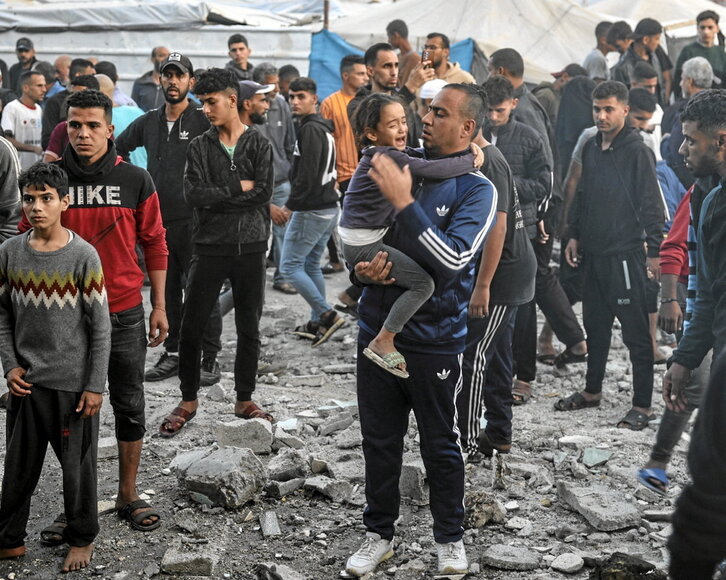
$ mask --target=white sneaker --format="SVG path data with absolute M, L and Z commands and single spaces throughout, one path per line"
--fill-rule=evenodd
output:
M 468 560 L 465 551 L 463 540 L 455 542 L 442 544 L 438 543 L 436 545 L 438 560 L 438 572 L 441 574 L 464 574 L 468 572 Z
M 392 547 L 392 541 L 384 540 L 377 533 L 367 532 L 366 538 L 361 546 L 346 562 L 346 572 L 352 576 L 361 577 L 375 569 L 378 564 L 392 557 L 394 554 Z

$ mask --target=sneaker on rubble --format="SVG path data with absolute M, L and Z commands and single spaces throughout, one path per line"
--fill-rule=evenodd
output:
M 392 541 L 383 539 L 377 533 L 368 532 L 364 541 L 361 546 L 354 554 L 350 556 L 346 563 L 346 572 L 352 576 L 361 577 L 375 569 L 378 564 L 392 557 L 394 554 L 392 547 Z
M 468 571 L 468 560 L 465 551 L 463 540 L 454 542 L 441 544 L 437 542 L 436 546 L 438 561 L 438 572 L 441 574 L 466 574 Z
M 220 366 L 216 360 L 216 353 L 204 353 L 202 359 L 200 375 L 200 386 L 210 386 L 219 382 L 221 378 Z
M 178 375 L 179 358 L 178 355 L 166 352 L 163 352 L 155 364 L 145 374 L 145 380 L 150 382 L 159 381 Z

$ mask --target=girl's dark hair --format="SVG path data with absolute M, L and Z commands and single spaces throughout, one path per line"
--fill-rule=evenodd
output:
M 351 124 L 356 140 L 357 144 L 360 149 L 373 144 L 365 135 L 366 129 L 375 129 L 380 121 L 383 108 L 392 104 L 403 104 L 399 98 L 383 93 L 373 93 L 362 100 L 353 113 L 351 120 Z
M 59 166 L 51 163 L 37 162 L 25 171 L 21 173 L 18 179 L 19 188 L 21 192 L 28 187 L 34 187 L 37 189 L 47 187 L 54 188 L 58 193 L 60 199 L 68 194 L 68 179 L 64 170 Z

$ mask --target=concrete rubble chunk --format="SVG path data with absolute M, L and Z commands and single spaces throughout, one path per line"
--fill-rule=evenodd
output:
M 328 463 L 325 459 L 319 458 L 313 458 L 310 463 L 310 467 L 313 474 L 317 474 L 326 473 L 328 470 Z
M 363 484 L 365 481 L 365 464 L 362 456 L 348 458 L 346 461 L 333 461 L 328 463 L 328 472 L 330 476 L 337 480 L 343 480 L 348 481 L 354 484 Z
M 650 521 L 657 522 L 670 522 L 673 514 L 673 510 L 645 510 L 643 513 L 643 518 Z
M 595 468 L 604 465 L 613 455 L 611 451 L 592 447 L 588 447 L 583 451 L 582 462 L 588 468 Z
M 182 576 L 202 576 L 207 577 L 212 576 L 219 559 L 217 555 L 206 549 L 196 549 L 186 545 L 184 547 L 178 546 L 174 546 L 167 549 L 163 556 L 161 564 L 161 570 L 166 573 Z
M 311 387 L 320 387 L 324 384 L 326 377 L 324 374 L 316 374 L 314 375 L 296 375 L 284 377 L 283 381 L 288 384 L 294 387 L 300 387 L 304 386 Z
M 98 440 L 98 460 L 106 459 L 110 459 L 118 457 L 118 452 L 117 441 L 115 437 L 103 437 Z
M 283 430 L 289 433 L 293 433 L 297 431 L 298 425 L 298 418 L 289 418 L 278 422 L 275 424 L 276 430 Z
M 270 422 L 262 418 L 248 419 L 243 419 L 239 418 L 229 422 L 218 422 L 215 426 L 215 434 L 218 444 L 222 447 L 228 447 L 247 448 L 258 454 L 267 454 L 271 452 L 273 440 L 272 427 Z
M 352 485 L 348 482 L 335 480 L 325 476 L 321 475 L 306 479 L 304 486 L 305 489 L 316 491 L 332 500 L 332 501 L 341 503 L 345 501 L 351 496 L 353 489 Z
M 324 423 L 320 425 L 318 432 L 318 436 L 326 436 L 336 432 L 341 431 L 349 427 L 353 424 L 354 420 L 353 416 L 347 413 L 341 413 L 329 417 Z
M 264 537 L 272 537 L 281 536 L 282 532 L 279 525 L 277 516 L 274 511 L 269 510 L 260 514 L 259 518 L 261 530 Z
M 518 570 L 523 571 L 535 569 L 539 567 L 540 559 L 540 554 L 525 548 L 505 545 L 503 544 L 496 544 L 489 547 L 483 554 L 481 560 L 483 564 L 499 569 L 508 570 Z
M 237 508 L 254 499 L 261 490 L 267 479 L 264 466 L 250 449 L 209 447 L 205 449 L 188 452 L 180 455 L 172 461 L 170 468 L 175 471 L 181 487 L 191 492 L 203 496 L 217 506 L 232 508 Z
M 272 458 L 268 464 L 268 471 L 270 479 L 277 481 L 286 481 L 297 478 L 304 477 L 308 472 L 308 466 L 306 460 L 299 451 L 289 448 L 283 448 Z
M 336 447 L 340 449 L 350 449 L 361 446 L 362 442 L 362 437 L 360 429 L 360 423 L 356 421 L 347 428 L 342 431 L 336 436 L 335 441 Z
M 555 558 L 550 565 L 554 570 L 568 574 L 573 574 L 579 572 L 584 566 L 584 562 L 583 558 L 576 554 L 572 553 L 564 553 Z
M 507 511 L 500 501 L 490 493 L 482 491 L 474 491 L 466 494 L 465 499 L 465 528 L 470 529 L 474 529 L 482 527 L 489 523 L 503 523 L 506 518 Z
M 579 435 L 562 436 L 557 442 L 561 448 L 580 449 L 590 446 L 594 446 L 596 444 L 596 440 L 592 437 Z
M 224 386 L 220 383 L 216 383 L 210 387 L 205 391 L 205 399 L 215 402 L 225 402 L 227 399 L 227 392 Z
M 306 580 L 306 576 L 283 564 L 271 562 L 264 562 L 256 565 L 255 569 L 257 580 Z
M 305 478 L 298 478 L 282 482 L 274 481 L 270 481 L 265 488 L 265 490 L 270 496 L 278 499 L 288 495 L 302 488 L 305 482 Z
M 356 370 L 356 365 L 351 363 L 343 363 L 339 364 L 334 364 L 323 366 L 321 370 L 326 373 L 331 374 L 355 374 Z
M 288 447 L 292 449 L 302 449 L 305 447 L 305 443 L 300 438 L 285 431 L 285 430 L 280 429 L 276 431 L 273 444 L 277 444 L 278 448 Z
M 621 493 L 615 492 L 603 487 L 579 487 L 571 485 L 564 481 L 557 481 L 557 487 L 558 495 L 561 500 L 583 516 L 592 526 L 601 531 L 613 531 L 640 524 L 640 514 L 637 508 L 626 500 Z
M 420 459 L 410 459 L 403 464 L 399 481 L 399 489 L 402 496 L 409 498 L 415 503 L 422 505 L 428 504 L 429 498 L 429 491 L 426 482 L 426 473 L 423 461 Z

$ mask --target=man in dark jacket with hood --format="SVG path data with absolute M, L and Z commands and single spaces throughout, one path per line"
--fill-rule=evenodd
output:
M 273 184 L 272 150 L 268 140 L 257 130 L 242 123 L 238 115 L 239 83 L 231 71 L 211 67 L 198 76 L 195 90 L 203 105 L 203 110 L 212 127 L 188 144 L 183 197 L 193 209 L 193 252 L 186 289 L 186 301 L 181 326 L 179 366 L 180 387 L 183 401 L 163 420 L 159 434 L 168 437 L 174 436 L 197 412 L 202 336 L 199 330 L 206 325 L 225 279 L 231 282 L 234 301 L 237 348 L 234 373 L 236 394 L 235 415 L 241 418 L 263 418 L 272 421 L 272 417 L 253 402 L 260 346 L 259 325 L 264 298 L 266 252 L 270 229 L 269 205 Z
M 299 121 L 291 175 L 291 194 L 283 209 L 290 217 L 285 235 L 280 262 L 280 270 L 284 278 L 290 282 L 311 307 L 311 319 L 296 330 L 299 335 L 313 340 L 313 347 L 326 341 L 345 322 L 326 301 L 324 280 L 320 267 L 320 260 L 329 238 L 337 225 L 340 211 L 338 204 L 339 196 L 335 186 L 336 170 L 335 144 L 332 134 L 333 122 L 322 118 L 316 111 L 317 99 L 317 87 L 315 81 L 306 77 L 301 77 L 290 83 L 289 100 L 292 113 Z
M 646 297 L 647 277 L 659 278 L 659 252 L 665 216 L 664 205 L 655 170 L 655 158 L 636 130 L 625 122 L 629 111 L 627 86 L 617 81 L 606 81 L 597 86 L 593 93 L 593 110 L 599 133 L 584 146 L 582 174 L 569 224 L 571 238 L 565 250 L 565 258 L 573 268 L 583 264 L 583 320 L 587 335 L 588 355 L 585 390 L 560 400 L 555 406 L 556 410 L 567 411 L 599 406 L 614 317 L 620 320 L 624 344 L 628 347 L 633 367 L 633 406 L 617 426 L 641 431 L 655 417 L 650 413 L 653 382 L 653 351 L 650 337 Z
M 183 183 L 187 149 L 192 140 L 209 129 L 209 124 L 203 112 L 186 97 L 193 86 L 193 69 L 191 60 L 175 51 L 160 65 L 161 85 L 164 91 L 165 105 L 138 118 L 116 139 L 117 150 L 126 160 L 135 148 L 145 147 L 148 154 L 148 170 L 156 184 L 169 253 L 166 288 L 166 305 L 169 324 L 169 335 L 164 343 L 165 351 L 145 376 L 146 381 L 158 381 L 177 375 L 179 363 L 178 355 L 184 287 L 192 256 L 192 210 L 183 197 Z M 203 332 L 201 385 L 212 385 L 220 379 L 216 357 L 221 348 L 222 321 L 218 306 L 215 305 L 210 319 Z
M 169 49 L 159 45 L 152 50 L 150 59 L 154 66 L 153 70 L 147 72 L 134 81 L 131 97 L 142 110 L 147 111 L 160 107 L 164 104 L 164 96 L 162 90 L 161 83 L 160 66 L 168 57 L 170 53 Z

